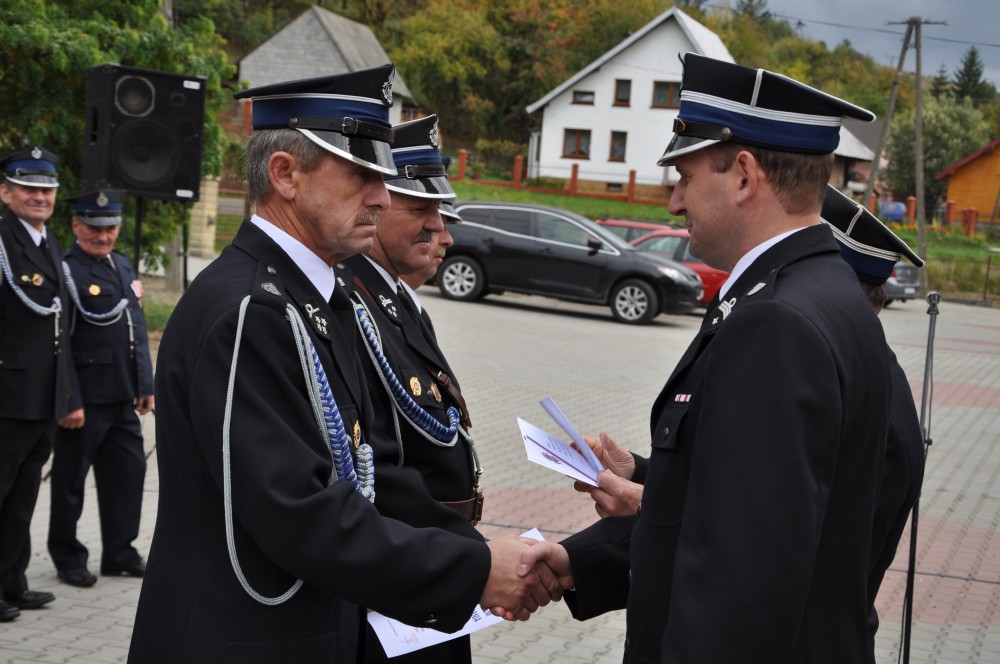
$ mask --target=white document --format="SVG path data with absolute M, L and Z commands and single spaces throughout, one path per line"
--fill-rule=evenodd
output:
M 528 459 L 535 463 L 591 485 L 598 486 L 597 479 L 598 472 L 593 469 L 589 461 L 577 450 L 551 434 L 520 418 L 516 418 L 523 439 Z
M 368 621 L 375 632 L 388 657 L 392 658 L 467 635 L 482 629 L 505 621 L 477 605 L 467 623 L 457 632 L 447 633 L 428 628 L 410 626 L 373 611 L 368 612 Z M 522 534 L 521 537 L 543 541 L 544 539 L 538 530 L 535 528 Z
M 540 401 L 540 404 L 546 411 L 572 439 L 578 449 L 589 462 L 596 473 L 600 473 L 604 469 L 602 464 L 590 447 L 584 440 L 577 430 L 559 408 L 551 397 L 547 397 Z

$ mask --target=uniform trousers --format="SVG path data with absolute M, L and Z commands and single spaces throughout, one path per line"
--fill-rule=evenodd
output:
M 85 483 L 89 469 L 93 466 L 99 512 L 102 544 L 101 567 L 117 568 L 138 563 L 142 557 L 131 544 L 138 535 L 146 464 L 140 421 L 131 400 L 107 404 L 87 405 L 85 409 L 85 426 L 79 429 L 59 429 L 55 439 L 51 479 L 51 506 L 48 539 L 48 549 L 57 569 L 64 570 L 87 567 L 88 549 L 77 539 L 77 524 L 83 510 Z
M 17 595 L 29 590 L 25 574 L 31 554 L 30 527 L 41 479 L 41 470 L 51 453 L 56 426 L 55 420 L 22 420 L 10 418 L 0 418 L 0 593 L 4 596 Z

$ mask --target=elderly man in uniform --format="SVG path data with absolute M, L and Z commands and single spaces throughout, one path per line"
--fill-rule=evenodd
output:
M 570 608 L 581 619 L 626 606 L 625 661 L 687 663 L 791 662 L 834 663 L 865 661 L 868 646 L 867 591 L 871 529 L 887 434 L 890 381 L 884 334 L 820 213 L 843 116 L 872 121 L 870 112 L 787 78 L 689 53 L 685 57 L 681 102 L 674 138 L 659 163 L 675 165 L 681 177 L 671 196 L 670 211 L 686 217 L 694 254 L 731 275 L 653 407 L 651 419 L 652 455 L 636 466 L 634 478 L 645 485 L 638 515 L 606 518 L 559 544 L 540 543 L 524 561 L 546 560 L 562 576 Z
M 0 163 L 5 178 L 0 185 L 0 196 L 6 207 L 0 218 L 0 592 L 0 621 L 14 620 L 22 609 L 36 609 L 54 600 L 53 593 L 29 590 L 25 574 L 30 556 L 30 525 L 40 483 L 41 469 L 50 455 L 57 422 L 69 427 L 82 426 L 83 410 L 69 411 L 73 369 L 68 350 L 68 302 L 60 264 L 61 251 L 58 239 L 45 226 L 53 212 L 58 184 L 57 157 L 46 149 L 34 145 L 5 156 Z
M 376 420 L 373 434 L 375 467 L 381 482 L 374 505 L 384 514 L 415 526 L 435 526 L 477 542 L 484 540 L 474 527 L 480 517 L 483 500 L 479 482 L 481 471 L 472 438 L 468 434 L 469 416 L 457 382 L 426 320 L 422 318 L 400 277 L 427 269 L 432 261 L 430 253 L 436 237 L 447 234 L 439 207 L 442 201 L 455 197 L 438 151 L 438 118 L 433 115 L 394 127 L 393 158 L 399 173 L 384 176 L 392 205 L 382 216 L 371 251 L 343 261 L 353 275 L 353 297 L 357 305 L 361 346 L 358 351 L 365 364 L 366 379 L 373 404 L 382 416 Z M 467 663 L 472 660 L 468 635 L 400 657 L 401 662 Z M 377 645 L 369 649 L 369 662 L 386 660 L 384 653 Z
M 253 98 L 253 132 L 247 145 L 247 178 L 257 214 L 245 220 L 231 246 L 193 281 L 168 322 L 160 348 L 156 373 L 159 509 L 129 652 L 131 662 L 352 662 L 364 657 L 366 607 L 413 625 L 455 632 L 469 619 L 477 603 L 506 609 L 504 617 L 523 617 L 560 592 L 553 576 L 518 578 L 516 564 L 529 547 L 513 537 L 486 543 L 433 527 L 417 528 L 379 514 L 373 505 L 381 486 L 371 458 L 373 419 L 389 415 L 373 410 L 356 353 L 354 313 L 346 289 L 333 275 L 333 264 L 372 247 L 379 218 L 391 202 L 381 175 L 395 173 L 390 147 L 391 64 L 370 70 L 271 85 L 238 93 L 236 98 Z
M 87 568 L 88 549 L 77 537 L 77 524 L 83 508 L 85 479 L 93 465 L 100 519 L 102 548 L 100 570 L 101 575 L 143 577 L 144 561 L 131 542 L 138 536 L 146 463 L 139 414 L 145 414 L 154 407 L 152 366 L 144 316 L 141 307 L 142 288 L 126 256 L 113 251 L 119 233 L 124 190 L 99 190 L 70 199 L 74 210 L 72 229 L 77 240 L 64 255 L 72 277 L 69 292 L 73 302 L 72 347 L 79 388 L 74 390 L 71 405 L 86 408 L 83 428 L 59 430 L 56 435 L 51 474 L 51 506 L 47 546 L 61 581 L 79 587 L 93 586 L 97 579 Z

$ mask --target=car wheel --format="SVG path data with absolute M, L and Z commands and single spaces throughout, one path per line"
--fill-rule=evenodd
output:
M 651 286 L 645 282 L 638 280 L 630 279 L 622 282 L 614 288 L 611 298 L 611 307 L 614 318 L 620 322 L 632 324 L 644 324 L 653 319 L 659 312 L 659 305 L 656 294 Z
M 887 307 L 895 300 L 890 299 L 886 299 L 883 306 L 886 307 Z
M 445 298 L 463 301 L 471 301 L 481 298 L 484 293 L 485 280 L 482 268 L 472 259 L 461 256 L 445 259 L 437 274 L 438 288 Z

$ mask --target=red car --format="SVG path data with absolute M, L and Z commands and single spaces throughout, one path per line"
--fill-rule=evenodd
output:
M 631 243 L 635 240 L 652 232 L 664 229 L 669 229 L 674 227 L 665 222 L 654 222 L 625 219 L 597 219 L 596 223 L 603 226 L 627 242 Z
M 713 299 L 722 285 L 729 276 L 729 272 L 711 267 L 689 253 L 689 232 L 685 229 L 666 227 L 633 240 L 631 244 L 641 250 L 651 252 L 683 264 L 696 272 L 702 280 L 704 291 L 700 303 L 704 305 Z

